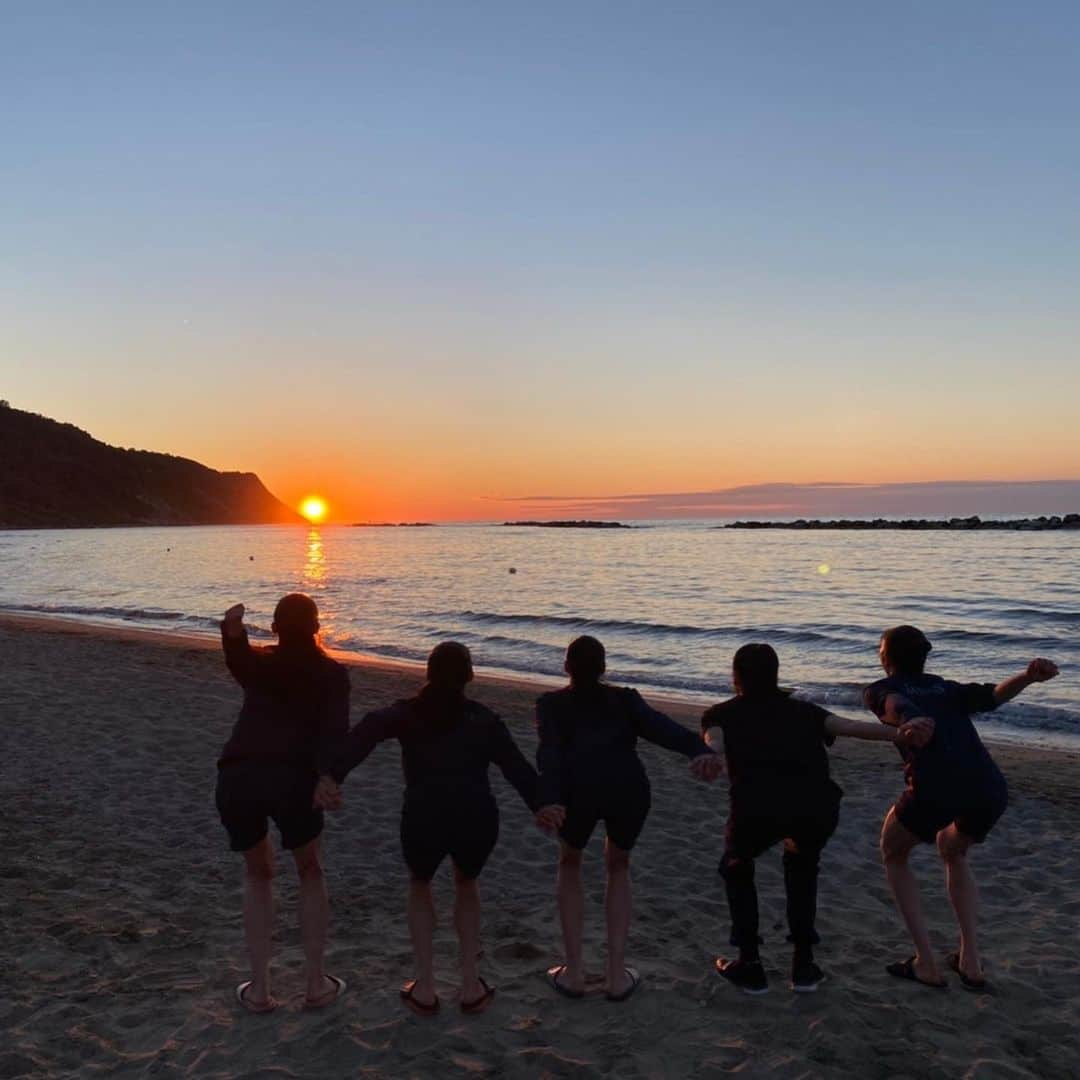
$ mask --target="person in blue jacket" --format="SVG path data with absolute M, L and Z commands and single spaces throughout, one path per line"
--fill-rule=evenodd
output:
M 910 958 L 887 965 L 888 974 L 939 989 L 948 985 L 939 972 L 922 911 L 918 883 L 907 861 L 911 852 L 919 843 L 935 843 L 945 866 L 947 890 L 960 928 L 960 950 L 949 955 L 946 965 L 958 975 L 963 988 L 979 992 L 987 989 L 976 938 L 977 887 L 966 857 L 972 846 L 982 843 L 1008 806 L 1007 781 L 979 737 L 971 716 L 998 708 L 1031 685 L 1057 677 L 1058 667 L 1044 658 L 1033 659 L 1022 672 L 999 683 L 957 683 L 924 671 L 932 645 L 918 628 L 904 624 L 883 632 L 878 654 L 886 676 L 864 690 L 865 704 L 886 724 L 896 727 L 919 716 L 932 722 L 933 736 L 924 746 L 902 746 L 907 788 L 887 814 L 881 833 L 882 858 L 895 900 L 917 950 Z
M 694 733 L 648 705 L 636 690 L 608 685 L 601 680 L 607 667 L 604 646 L 594 637 L 582 636 L 570 643 L 564 662 L 570 685 L 537 699 L 539 793 L 540 813 L 566 812 L 561 829 L 557 895 L 567 961 L 548 970 L 551 988 L 567 997 L 582 998 L 586 989 L 582 953 L 584 914 L 582 854 L 597 824 L 603 820 L 606 830 L 607 998 L 624 1002 L 639 985 L 639 974 L 624 963 L 631 913 L 630 854 L 647 818 L 651 801 L 649 781 L 636 749 L 638 737 L 687 756 L 694 776 L 712 781 L 722 771 L 722 760 Z

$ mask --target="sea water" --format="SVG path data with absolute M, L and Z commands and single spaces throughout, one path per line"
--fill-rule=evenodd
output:
M 859 688 L 880 675 L 876 651 L 880 630 L 896 623 L 918 624 L 934 642 L 931 669 L 960 680 L 996 681 L 1021 669 L 1036 654 L 1057 660 L 1063 675 L 982 721 L 990 729 L 1045 743 L 1080 740 L 1080 534 L 1072 532 L 741 531 L 706 522 L 664 522 L 635 528 L 599 530 L 463 525 L 405 528 L 271 526 L 0 531 L 0 608 L 212 635 L 225 607 L 242 600 L 255 638 L 268 638 L 273 604 L 286 591 L 308 591 L 320 604 L 325 644 L 349 652 L 420 662 L 439 640 L 456 639 L 470 646 L 478 669 L 559 680 L 565 646 L 575 635 L 593 633 L 608 646 L 609 678 L 657 694 L 707 703 L 730 693 L 731 653 L 745 641 L 769 641 L 781 656 L 781 681 L 809 699 L 854 713 L 859 710 Z

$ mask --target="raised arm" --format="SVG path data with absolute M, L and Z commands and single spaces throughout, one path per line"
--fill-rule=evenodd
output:
M 1032 660 L 1024 671 L 1001 682 L 993 689 L 993 697 L 996 705 L 1001 705 L 1011 700 L 1032 684 L 1047 681 L 1056 677 L 1059 673 L 1058 666 L 1051 661 L 1043 658 L 1037 658 Z
M 514 740 L 505 723 L 500 719 L 496 719 L 492 725 L 490 752 L 490 760 L 499 767 L 507 781 L 513 786 L 530 810 L 535 812 L 541 804 L 538 800 L 538 773 L 526 759 Z
M 240 686 L 246 688 L 250 685 L 254 673 L 256 652 L 251 647 L 243 620 L 245 609 L 244 604 L 235 604 L 226 611 L 220 625 L 223 649 L 227 667 Z

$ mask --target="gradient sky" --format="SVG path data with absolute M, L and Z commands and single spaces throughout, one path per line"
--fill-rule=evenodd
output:
M 0 43 L 0 398 L 80 425 L 109 442 L 181 453 L 220 468 L 254 469 L 283 499 L 323 491 L 339 519 L 531 517 L 534 495 L 588 500 L 641 493 L 711 492 L 766 483 L 1080 478 L 1080 5 L 1071 2 L 729 3 L 552 2 L 60 4 L 4 3 Z

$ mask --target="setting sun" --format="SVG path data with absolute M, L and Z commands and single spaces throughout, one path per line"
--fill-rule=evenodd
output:
M 301 503 L 299 509 L 301 514 L 313 524 L 323 521 L 326 516 L 328 510 L 328 506 L 325 500 L 318 496 L 313 495 L 305 498 Z

